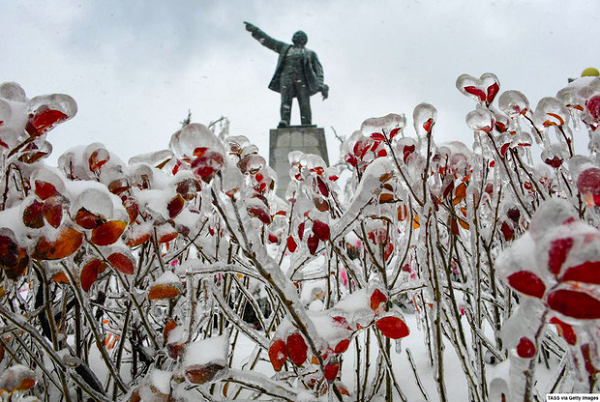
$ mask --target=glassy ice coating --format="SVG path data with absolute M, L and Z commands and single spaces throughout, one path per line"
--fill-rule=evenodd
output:
M 474 100 L 475 111 L 467 110 L 466 128 L 476 132 L 473 149 L 457 141 L 434 143 L 432 133 L 437 116 L 434 106 L 424 103 L 413 109 L 414 134 L 406 135 L 403 113 L 368 119 L 342 143 L 342 161 L 331 168 L 321 158 L 299 151 L 287 154 L 291 181 L 285 200 L 276 195 L 276 175 L 247 137 L 219 135 L 199 124 L 188 125 L 171 136 L 170 148 L 132 158 L 127 164 L 100 143 L 74 147 L 60 157 L 58 170 L 42 160 L 50 151 L 48 130 L 64 120 L 66 108 L 28 110 L 28 101 L 16 85 L 3 85 L 0 130 L 0 367 L 0 393 L 13 399 L 55 397 L 76 400 L 78 391 L 95 400 L 179 400 L 358 400 L 535 401 L 550 387 L 559 392 L 597 392 L 600 342 L 600 169 L 598 155 L 600 88 L 593 79 L 576 80 L 562 95 L 540 103 L 533 114 L 524 95 L 509 90 L 500 96 L 498 111 L 492 105 L 500 87 L 496 77 L 486 73 L 479 78 L 464 75 L 458 82 L 459 91 Z

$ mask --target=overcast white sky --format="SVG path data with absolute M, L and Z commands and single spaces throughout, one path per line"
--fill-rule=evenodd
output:
M 194 121 L 206 124 L 224 115 L 231 120 L 231 134 L 248 136 L 268 156 L 268 133 L 279 121 L 279 95 L 266 88 L 276 66 L 277 55 L 257 43 L 244 28 L 243 21 L 250 21 L 275 38 L 289 42 L 294 31 L 302 29 L 310 36 L 307 47 L 317 52 L 325 70 L 325 81 L 330 87 L 330 98 L 323 102 L 318 94 L 312 98 L 313 122 L 326 129 L 332 162 L 337 159 L 337 145 L 330 127 L 347 137 L 367 118 L 392 113 L 406 114 L 410 121 L 414 107 L 421 102 L 429 102 L 439 110 L 435 136 L 437 143 L 459 139 L 471 146 L 473 137 L 464 123 L 464 117 L 475 105 L 455 89 L 456 78 L 465 72 L 478 77 L 488 71 L 499 76 L 502 91 L 516 88 L 527 95 L 533 107 L 543 96 L 552 96 L 588 66 L 600 67 L 600 1 L 596 0 L 461 0 L 259 1 L 243 0 L 233 1 L 183 0 L 179 1 L 71 0 L 22 1 L 0 0 L 0 82 L 17 81 L 30 97 L 50 93 L 66 93 L 75 98 L 80 109 L 77 116 L 48 134 L 55 151 L 49 163 L 54 163 L 60 154 L 74 145 L 101 142 L 125 160 L 134 155 L 167 148 L 170 137 L 191 109 Z M 291 124 L 300 123 L 295 102 Z

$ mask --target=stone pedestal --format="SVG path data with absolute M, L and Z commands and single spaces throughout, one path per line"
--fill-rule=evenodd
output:
M 313 126 L 291 126 L 286 128 L 270 129 L 270 142 L 269 163 L 270 167 L 274 169 L 278 177 L 278 183 L 277 196 L 284 198 L 288 185 L 291 180 L 289 174 L 290 164 L 289 166 L 288 154 L 293 151 L 300 151 L 306 154 L 314 154 L 321 157 L 329 167 L 328 153 L 325 138 L 324 129 Z

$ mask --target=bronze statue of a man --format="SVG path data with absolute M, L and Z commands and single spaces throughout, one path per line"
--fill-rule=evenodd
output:
M 312 119 L 309 97 L 321 91 L 324 100 L 328 97 L 329 88 L 324 83 L 322 66 L 315 52 L 305 48 L 308 38 L 303 31 L 296 32 L 292 38 L 292 45 L 274 39 L 252 24 L 245 22 L 246 28 L 262 45 L 278 53 L 279 58 L 275 73 L 269 85 L 269 89 L 281 93 L 281 106 L 280 110 L 281 120 L 278 127 L 286 127 L 290 125 L 292 98 L 297 97 L 300 108 L 301 120 L 301 125 L 312 125 Z

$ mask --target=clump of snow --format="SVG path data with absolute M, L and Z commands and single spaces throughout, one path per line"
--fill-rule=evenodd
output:
M 228 335 L 221 335 L 223 336 L 214 337 L 190 343 L 187 348 L 183 364 L 184 366 L 203 365 L 210 363 L 219 363 L 226 367 L 229 344 Z
M 154 283 L 154 285 L 165 284 L 180 284 L 180 281 L 178 277 L 174 273 L 170 271 L 165 271 L 162 275 L 158 277 Z

